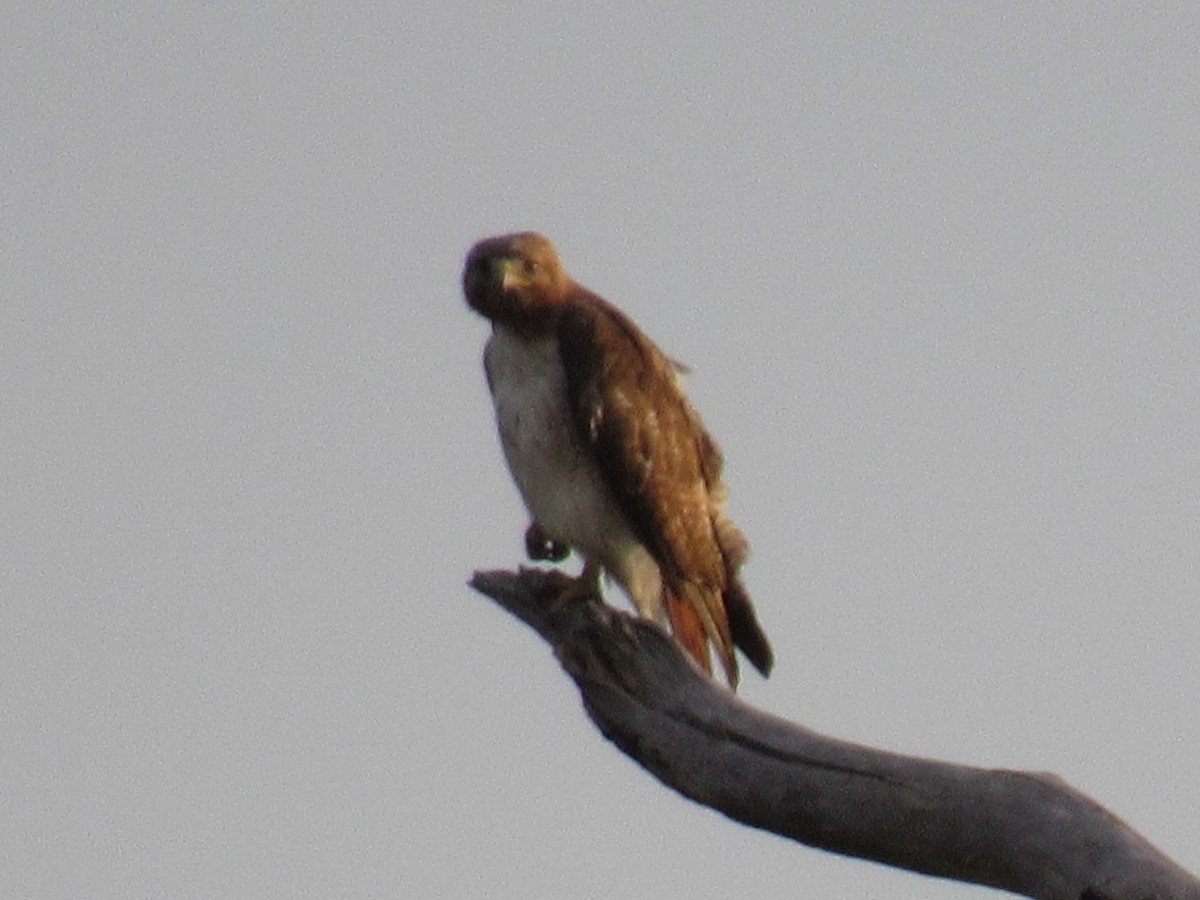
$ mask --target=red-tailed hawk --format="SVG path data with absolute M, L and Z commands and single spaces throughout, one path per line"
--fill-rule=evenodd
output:
M 715 649 L 731 686 L 737 687 L 736 645 L 765 676 L 773 664 L 772 652 L 737 573 L 747 553 L 747 542 L 725 513 L 721 453 L 682 391 L 675 364 L 619 310 L 568 277 L 551 242 L 539 234 L 527 232 L 481 240 L 467 256 L 462 285 L 469 305 L 493 323 L 484 359 L 506 461 L 533 520 L 525 536 L 530 558 L 561 560 L 572 547 L 585 558 L 582 587 L 595 587 L 601 569 L 620 584 L 644 618 L 669 623 L 678 641 L 709 672 L 709 644 Z

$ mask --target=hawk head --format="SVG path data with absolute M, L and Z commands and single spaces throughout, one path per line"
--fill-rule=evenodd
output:
M 552 242 L 536 232 L 522 232 L 486 239 L 476 244 L 467 256 L 463 277 L 464 292 L 470 306 L 484 316 L 496 322 L 534 331 L 552 327 L 558 310 L 566 299 L 572 283 L 564 269 Z

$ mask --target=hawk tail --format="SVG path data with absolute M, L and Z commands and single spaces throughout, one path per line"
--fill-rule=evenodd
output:
M 707 673 L 711 674 L 712 668 L 709 650 L 710 643 L 715 650 L 731 688 L 736 689 L 739 679 L 737 662 L 734 656 L 734 645 L 725 611 L 721 605 L 723 599 L 718 592 L 705 589 L 693 584 L 683 584 L 679 592 L 668 590 L 666 594 L 667 615 L 676 639 Z
M 704 671 L 711 674 L 712 668 L 709 652 L 709 640 L 713 643 L 720 659 L 730 686 L 736 688 L 739 679 L 737 663 L 732 648 L 737 647 L 763 676 L 768 676 L 773 666 L 773 650 L 757 618 L 748 595 L 739 580 L 733 578 L 724 595 L 725 611 L 728 617 L 728 636 L 724 640 L 715 627 L 712 634 L 706 627 L 705 616 L 693 602 L 670 591 L 666 592 L 666 612 L 675 638 Z
M 709 656 L 707 634 L 698 610 L 688 599 L 668 590 L 665 594 L 667 615 L 674 637 L 705 672 L 711 673 L 711 664 Z
M 733 645 L 737 646 L 763 676 L 768 676 L 773 666 L 773 653 L 768 640 L 758 620 L 752 603 L 738 576 L 738 571 L 748 556 L 748 542 L 728 517 L 719 511 L 714 518 L 714 528 L 725 563 L 727 585 L 723 599 Z
M 773 652 L 769 642 L 758 620 L 749 597 L 739 579 L 731 577 L 725 595 L 725 606 L 729 621 L 729 625 L 733 643 L 737 646 L 763 676 L 768 676 L 773 666 Z

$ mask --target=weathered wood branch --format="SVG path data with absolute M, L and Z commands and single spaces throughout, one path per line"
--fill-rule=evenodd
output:
M 1052 774 L 975 768 L 890 753 L 834 739 L 750 707 L 696 668 L 673 641 L 655 626 L 607 606 L 597 597 L 561 598 L 570 580 L 560 572 L 526 569 L 476 573 L 471 585 L 534 628 L 553 648 L 564 669 L 578 684 L 587 713 L 606 736 L 669 787 L 740 822 L 820 848 L 936 876 L 996 887 L 1043 900 L 1200 900 L 1200 882 L 1107 810 Z

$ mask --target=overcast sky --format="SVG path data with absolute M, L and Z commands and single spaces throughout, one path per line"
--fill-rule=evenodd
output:
M 746 671 L 746 700 L 841 738 L 967 764 L 1053 771 L 1105 804 L 1191 871 L 1200 870 L 1200 400 L 1200 178 L 1200 12 L 1195 4 L 881 3 L 617 4 L 81 4 L 10 2 L 0 43 L 0 877 L 6 896 L 40 898 L 956 898 L 995 895 L 805 848 L 734 824 L 664 788 L 598 736 L 544 643 L 464 585 L 474 569 L 518 564 L 526 517 L 502 461 L 479 361 L 488 326 L 463 305 L 458 274 L 468 245 L 489 234 L 533 227 L 552 236 L 576 278 L 624 308 L 671 354 L 690 365 L 689 393 L 726 451 L 732 513 L 753 544 L 745 578 L 778 657 L 769 681 Z

